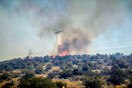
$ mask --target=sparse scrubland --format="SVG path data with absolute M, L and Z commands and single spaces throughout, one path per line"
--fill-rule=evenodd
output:
M 130 55 L 124 55 L 120 53 L 116 53 L 116 54 L 109 55 L 105 54 L 105 55 L 100 54 L 92 55 L 85 55 L 87 54 L 81 55 L 73 55 L 59 56 L 51 57 L 53 56 L 37 57 L 33 57 L 31 60 L 28 56 L 24 58 L 18 58 L 6 61 L 0 62 L 0 88 L 132 88 L 132 54 Z

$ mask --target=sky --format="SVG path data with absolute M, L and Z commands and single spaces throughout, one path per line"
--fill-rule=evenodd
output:
M 49 55 L 50 53 L 55 47 L 57 43 L 57 36 L 55 32 L 61 29 L 61 30 L 70 32 L 72 29 L 70 28 L 79 28 L 80 32 L 85 30 L 88 32 L 86 32 L 89 36 L 90 42 L 86 47 L 87 51 L 86 54 L 94 54 L 98 53 L 105 54 L 112 54 L 118 52 L 126 54 L 126 55 L 131 54 L 132 50 L 132 1 L 130 0 L 0 0 L 0 61 L 12 59 L 14 58 L 23 57 L 27 56 L 30 51 L 32 51 L 34 56 L 40 56 Z

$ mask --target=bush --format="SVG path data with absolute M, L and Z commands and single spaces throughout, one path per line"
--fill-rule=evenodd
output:
M 95 79 L 94 77 L 89 77 L 91 78 L 86 78 L 86 80 L 84 82 L 85 87 L 88 88 L 102 88 L 102 81 L 98 78 Z
M 20 73 L 12 73 L 12 78 L 16 78 L 20 76 Z
M 127 88 L 132 88 L 132 75 L 130 75 L 130 83 Z
M 73 66 L 72 63 L 68 63 L 67 66 L 69 69 L 72 69 Z
M 34 77 L 33 78 L 25 79 L 20 80 L 20 84 L 17 86 L 20 88 L 57 88 L 56 83 L 52 82 L 50 79 L 39 77 L 40 78 Z
M 82 71 L 78 69 L 75 69 L 72 71 L 73 75 L 82 75 Z
M 39 67 L 37 67 L 35 71 L 36 74 L 40 74 L 44 73 L 44 72 L 43 68 Z
M 5 72 L 1 74 L 3 75 L 0 76 L 0 80 L 10 80 L 11 79 L 11 75 L 9 73 Z
M 58 70 L 54 70 L 54 71 L 48 74 L 48 78 L 52 78 L 51 79 L 57 76 L 58 74 L 59 76 L 59 71 Z
M 23 69 L 22 72 L 22 74 L 27 74 L 28 73 L 32 74 L 35 73 L 31 70 L 27 69 Z
M 64 86 L 66 88 L 68 86 L 66 84 L 60 81 L 58 81 L 57 83 L 56 81 L 57 88 L 62 88 Z
M 118 59 L 114 61 L 113 64 L 117 64 L 120 68 L 128 68 L 128 66 L 124 60 Z
M 83 64 L 82 67 L 82 71 L 87 71 L 92 69 L 87 65 L 87 64 Z
M 52 63 L 48 63 L 50 64 L 47 64 L 46 69 L 50 70 L 53 66 Z
M 110 74 L 110 70 L 108 68 L 104 68 L 100 73 L 102 75 L 109 75 Z
M 119 69 L 112 69 L 110 74 L 110 78 L 107 80 L 110 82 L 114 85 L 121 85 L 119 84 L 123 83 L 127 76 L 124 71 L 123 71 Z
M 71 69 L 64 69 L 60 74 L 60 78 L 64 78 L 71 77 L 73 76 L 72 71 Z
M 29 73 L 28 73 L 21 78 L 23 79 L 27 79 L 31 78 L 35 76 L 35 74 Z

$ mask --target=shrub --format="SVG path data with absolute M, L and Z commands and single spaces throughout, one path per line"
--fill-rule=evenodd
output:
M 57 88 L 56 83 L 52 82 L 50 79 L 39 77 L 40 78 L 34 77 L 33 78 L 25 79 L 20 80 L 20 84 L 17 86 L 20 88 Z

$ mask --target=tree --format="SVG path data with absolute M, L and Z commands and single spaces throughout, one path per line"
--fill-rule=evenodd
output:
M 86 75 L 85 76 L 90 78 L 91 77 L 97 78 L 101 78 L 100 74 L 98 72 L 86 71 L 82 73 L 84 74 L 82 75 Z M 83 79 L 84 79 L 84 78 L 83 77 Z
M 58 81 L 57 83 L 56 81 L 57 88 L 62 88 L 64 86 L 66 88 L 67 87 L 66 83 L 64 83 L 60 81 Z
M 48 74 L 48 78 L 52 78 L 51 79 L 57 76 L 58 74 L 59 76 L 59 70 L 56 70 L 52 71 L 52 72 Z
M 68 68 L 72 69 L 73 66 L 72 63 L 68 63 L 67 66 Z
M 35 62 L 34 64 L 34 68 L 41 67 L 42 67 L 42 63 L 38 62 Z
M 18 73 L 12 73 L 12 78 L 16 78 L 20 76 L 22 74 Z
M 32 73 L 28 73 L 21 78 L 23 79 L 27 79 L 32 78 L 36 75 Z
M 29 73 L 33 74 L 34 72 L 31 70 L 27 69 L 23 69 L 22 72 L 22 74 L 26 74 Z
M 63 78 L 72 77 L 73 73 L 72 75 L 72 70 L 70 69 L 65 69 L 61 72 L 60 73 L 60 78 Z
M 12 66 L 6 65 L 6 71 L 12 71 L 13 70 Z
M 42 67 L 37 67 L 35 71 L 36 74 L 40 74 L 44 73 L 44 71 Z
M 50 64 L 47 64 L 46 69 L 50 70 L 53 66 L 52 63 L 48 63 Z
M 75 69 L 72 71 L 73 75 L 82 75 L 82 71 L 78 69 Z
M 102 75 L 109 75 L 110 74 L 110 70 L 108 68 L 104 68 L 100 73 Z
M 0 76 L 0 80 L 7 80 L 11 79 L 11 75 L 9 73 L 5 72 L 1 74 L 3 75 Z
M 132 75 L 130 75 L 130 79 L 129 77 L 130 81 L 130 83 L 127 88 L 132 88 Z
M 73 60 L 72 63 L 73 64 L 77 65 L 79 62 L 79 60 Z
M 82 71 L 86 71 L 90 69 L 90 68 L 87 64 L 83 64 L 82 67 Z
M 126 78 L 126 76 L 125 72 L 119 69 L 112 69 L 110 74 L 110 78 L 107 80 L 110 82 L 114 85 L 118 85 L 124 82 L 125 78 Z
M 120 59 L 116 59 L 113 63 L 113 64 L 117 64 L 120 68 L 127 68 L 128 66 L 125 61 Z
M 100 78 L 89 77 L 91 78 L 86 78 L 83 84 L 85 85 L 85 88 L 101 88 L 102 84 L 102 80 L 101 82 Z
M 36 78 L 38 77 L 35 77 L 27 79 L 22 79 L 20 80 L 20 84 L 17 86 L 20 88 L 57 88 L 56 83 L 53 82 L 49 79 L 40 77 Z

